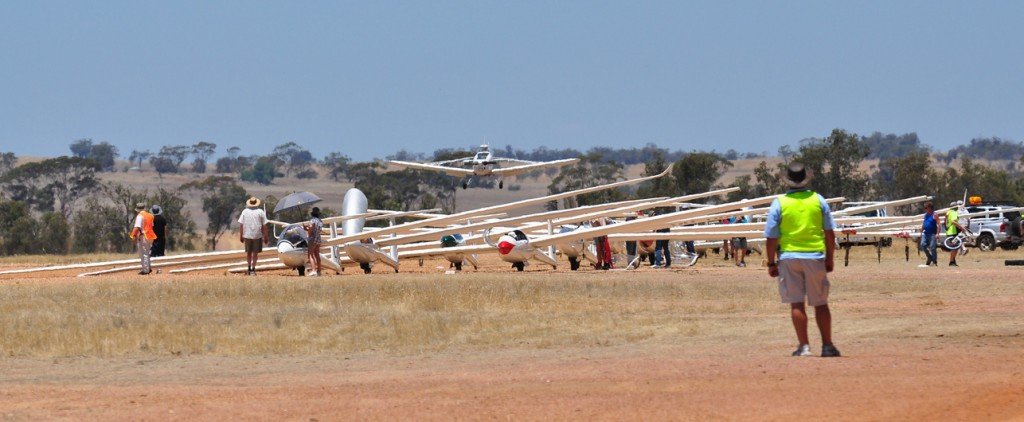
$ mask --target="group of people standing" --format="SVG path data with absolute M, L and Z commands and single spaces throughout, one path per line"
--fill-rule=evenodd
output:
M 129 236 L 136 247 L 141 263 L 140 275 L 149 275 L 152 271 L 151 258 L 165 256 L 168 220 L 164 217 L 162 208 L 158 205 L 147 208 L 146 203 L 138 203 L 134 209 L 137 213 Z M 246 200 L 245 207 L 238 218 L 239 228 L 239 240 L 245 249 L 247 264 L 247 275 L 255 275 L 258 257 L 264 246 L 269 244 L 268 221 L 265 211 L 260 208 L 262 201 L 254 196 Z M 311 265 L 315 270 L 310 275 L 319 275 L 321 271 L 320 250 L 320 242 L 323 226 L 319 208 L 315 207 L 310 211 L 311 219 L 302 225 L 308 232 L 307 249 Z

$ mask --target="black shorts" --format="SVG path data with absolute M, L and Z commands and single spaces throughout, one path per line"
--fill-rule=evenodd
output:
M 245 253 L 257 253 L 262 252 L 263 242 L 263 238 L 257 239 L 251 239 L 245 238 L 244 241 Z

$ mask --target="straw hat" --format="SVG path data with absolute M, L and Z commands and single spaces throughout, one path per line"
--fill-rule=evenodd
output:
M 248 207 L 253 208 L 259 207 L 261 204 L 261 200 L 255 197 L 251 197 L 247 200 L 246 204 Z
M 144 203 L 141 202 L 136 204 L 135 211 L 143 211 L 147 208 L 145 203 Z
M 805 168 L 804 164 L 797 162 L 791 162 L 788 167 L 786 173 L 783 178 L 784 183 L 791 189 L 798 189 L 808 186 L 813 177 L 813 172 L 809 169 Z

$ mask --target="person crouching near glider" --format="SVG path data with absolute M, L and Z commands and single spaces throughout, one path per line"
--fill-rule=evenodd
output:
M 138 203 L 135 208 L 137 215 L 131 232 L 129 236 L 135 243 L 137 248 L 141 263 L 140 275 L 147 275 L 151 273 L 151 265 L 150 256 L 152 243 L 157 237 L 153 229 L 154 216 L 146 210 L 146 204 L 142 203 Z
M 835 244 L 834 228 L 835 224 L 829 208 L 823 197 L 807 187 L 813 175 L 803 164 L 794 162 L 789 165 L 784 181 L 789 188 L 787 193 L 776 198 L 769 209 L 765 232 L 769 276 L 778 278 L 781 301 L 791 305 L 791 318 L 800 344 L 791 356 L 811 356 L 807 330 L 808 320 L 805 309 L 805 301 L 815 308 L 815 317 L 822 339 L 822 357 L 839 357 L 841 352 L 832 344 L 831 331 L 831 314 L 828 306 L 829 284 L 826 274 L 834 269 L 833 259 Z
M 321 235 L 323 227 L 323 222 L 320 218 L 320 209 L 314 206 L 310 212 L 311 220 L 302 226 L 307 230 L 308 237 L 307 246 L 307 252 L 311 267 L 315 269 L 310 276 L 320 276 L 322 271 L 320 250 L 321 246 Z

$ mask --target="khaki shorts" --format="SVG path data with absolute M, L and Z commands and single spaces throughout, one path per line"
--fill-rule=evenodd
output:
M 804 303 L 806 297 L 807 304 L 811 306 L 827 305 L 829 290 L 829 284 L 824 260 L 814 259 L 786 259 L 778 261 L 779 275 L 779 292 L 782 303 Z
M 252 239 L 244 238 L 245 253 L 257 253 L 262 252 L 263 242 L 262 238 L 256 239 Z

